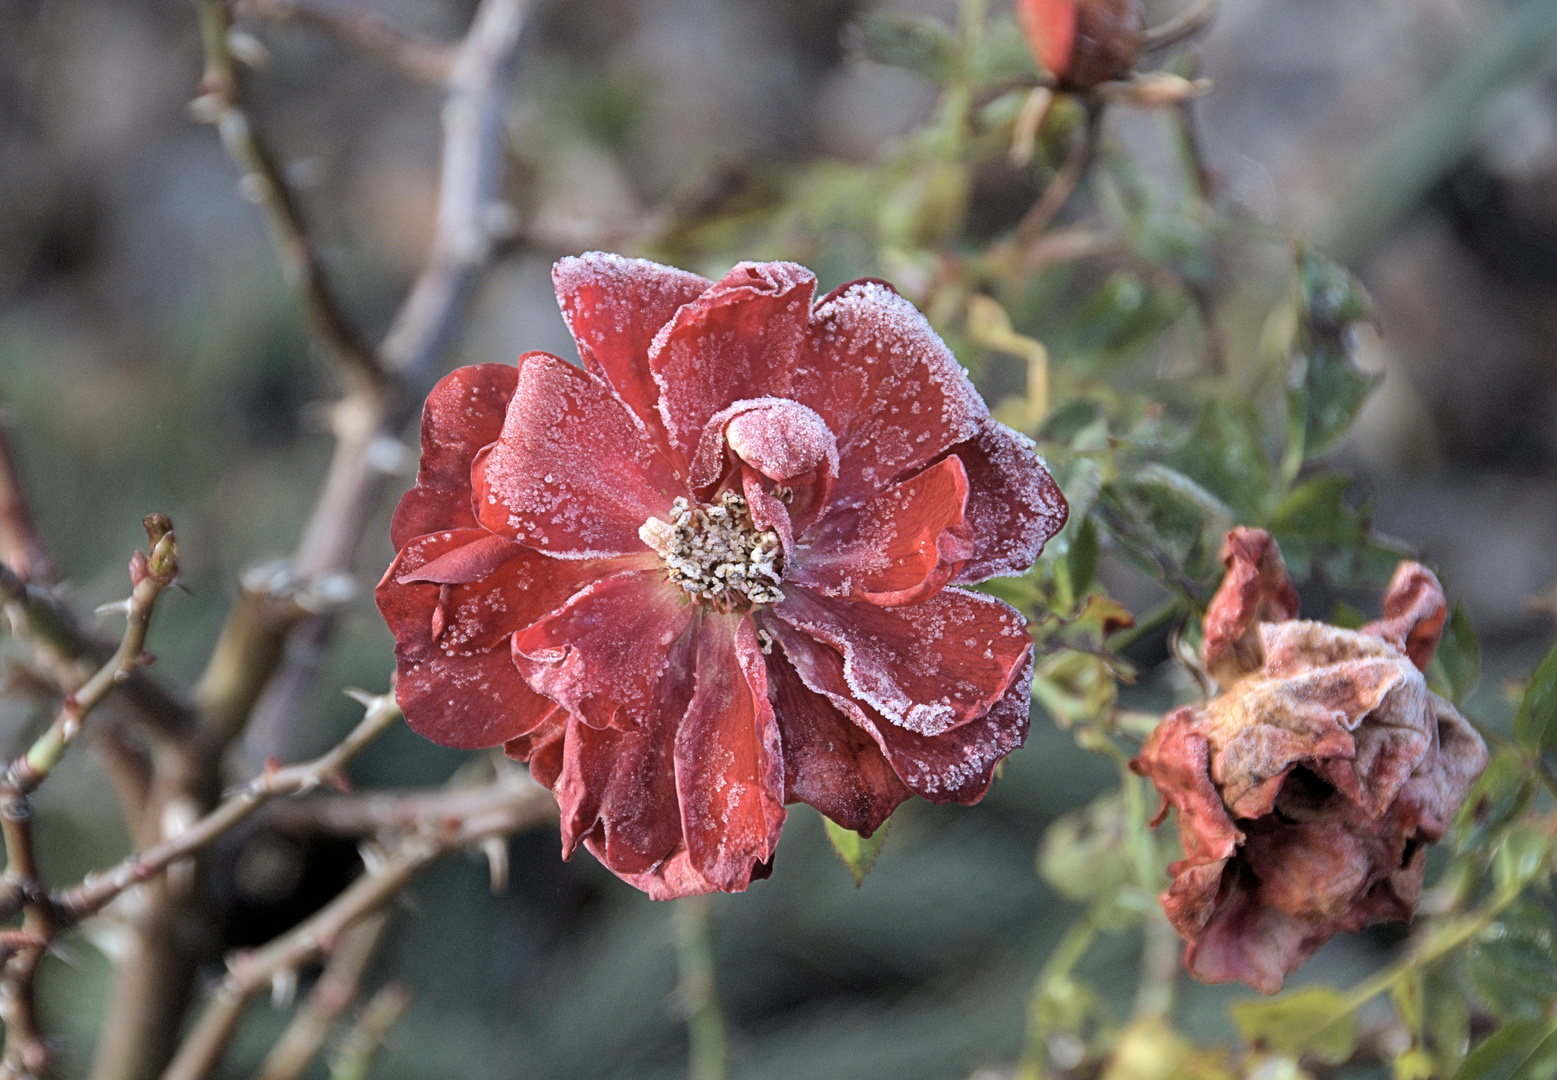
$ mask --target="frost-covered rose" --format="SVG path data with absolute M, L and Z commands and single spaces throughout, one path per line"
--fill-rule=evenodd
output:
M 1274 541 L 1263 531 L 1239 528 L 1230 533 L 1222 554 L 1228 572 L 1205 617 L 1205 665 L 1221 684 L 1217 697 L 1167 714 L 1132 765 L 1162 792 L 1163 810 L 1175 807 L 1186 858 L 1169 866 L 1172 883 L 1162 900 L 1167 916 L 1186 940 L 1185 965 L 1204 982 L 1241 981 L 1269 994 L 1337 931 L 1355 931 L 1374 922 L 1411 919 L 1422 888 L 1427 845 L 1439 839 L 1488 757 L 1482 740 L 1450 704 L 1427 690 L 1423 676 L 1443 630 L 1446 602 L 1437 578 L 1417 563 L 1401 563 L 1384 598 L 1382 619 L 1354 631 L 1297 618 L 1297 601 Z
M 553 280 L 584 367 L 532 351 L 515 366 L 485 365 L 456 370 L 431 393 L 424 412 L 420 477 L 397 509 L 391 535 L 400 553 L 378 587 L 377 601 L 397 640 L 398 696 L 411 726 L 434 741 L 456 747 L 504 746 L 557 794 L 565 856 L 582 843 L 617 875 L 658 898 L 741 888 L 768 871 L 788 802 L 804 801 L 844 826 L 868 834 L 913 793 L 935 802 L 975 803 L 987 789 L 996 763 L 1026 737 L 1033 650 L 1020 613 L 989 596 L 955 587 L 1026 569 L 1065 520 L 1065 503 L 1028 439 L 994 421 L 956 361 L 916 309 L 881 282 L 855 281 L 813 305 L 814 276 L 792 263 L 740 264 L 718 283 L 649 262 L 595 254 L 559 262 Z

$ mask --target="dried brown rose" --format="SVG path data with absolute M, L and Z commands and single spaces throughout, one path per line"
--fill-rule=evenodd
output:
M 1185 965 L 1204 982 L 1242 981 L 1268 994 L 1334 934 L 1389 920 L 1410 920 L 1421 892 L 1427 845 L 1439 839 L 1488 757 L 1481 738 L 1448 702 L 1427 691 L 1424 677 L 1446 617 L 1443 590 L 1432 573 L 1413 561 L 1400 564 L 1384 598 L 1382 619 L 1355 631 L 1297 618 L 1297 601 L 1274 541 L 1263 531 L 1239 528 L 1230 533 L 1221 555 L 1228 572 L 1205 617 L 1205 664 L 1222 688 L 1211 701 L 1174 710 L 1155 730 L 1132 767 L 1153 781 L 1164 799 L 1158 821 L 1175 807 L 1186 858 L 1169 866 L 1172 884 L 1161 899 L 1170 921 L 1186 940 Z

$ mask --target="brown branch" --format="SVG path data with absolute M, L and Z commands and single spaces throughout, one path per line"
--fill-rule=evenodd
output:
M 379 990 L 364 1007 L 355 1024 L 346 1033 L 331 1064 L 329 1080 L 366 1080 L 374 1061 L 393 1027 L 403 1015 L 411 1001 L 410 991 L 401 983 L 390 983 Z
M 436 233 L 426 261 L 393 322 L 380 351 L 385 368 L 396 377 L 399 392 L 379 395 L 357 394 L 342 401 L 335 410 L 336 452 L 292 563 L 299 578 L 350 571 L 362 536 L 381 499 L 386 481 L 379 450 L 398 447 L 398 435 L 432 384 L 438 363 L 480 269 L 491 251 L 490 212 L 497 198 L 502 162 L 502 111 L 513 58 L 530 0 L 483 0 L 452 65 L 443 115 L 444 136 Z M 318 662 L 332 634 L 333 618 L 323 615 L 305 620 L 291 632 L 282 665 L 256 708 L 244 743 L 250 760 L 289 756 L 295 723 L 313 687 Z
M 361 981 L 389 919 L 389 913 L 381 908 L 346 930 L 341 941 L 306 1000 L 299 1008 L 254 1075 L 253 1080 L 294 1080 L 302 1074 L 324 1046 L 335 1026 L 357 995 Z
M 382 61 L 413 80 L 429 85 L 442 86 L 448 80 L 454 52 L 449 46 L 417 38 L 399 29 L 377 12 L 361 8 L 332 9 L 292 0 L 240 0 L 235 7 L 236 17 L 279 22 L 294 22 L 321 32 L 345 45 L 355 48 Z
M 147 629 L 159 595 L 178 576 L 177 547 L 171 524 L 162 515 L 151 515 L 145 522 L 151 548 L 149 556 L 136 552 L 131 561 L 132 594 L 125 604 L 127 627 L 115 655 L 73 693 L 68 694 L 54 722 L 0 776 L 0 830 L 7 854 L 5 901 L 20 902 L 23 914 L 21 932 L 36 944 L 13 946 L 0 975 L 0 1019 L 4 1019 L 5 1043 L 0 1058 L 0 1076 L 28 1077 L 42 1071 L 48 1065 L 48 1046 L 36 1022 L 35 976 L 46 947 L 60 928 L 55 910 L 42 893 L 34 850 L 29 796 L 51 773 L 78 736 L 87 718 L 119 683 L 143 662 Z
M 13 632 L 33 647 L 40 664 L 65 694 L 76 692 L 112 655 L 118 645 L 84 630 L 76 614 L 51 592 L 22 580 L 6 564 L 0 562 L 0 603 L 6 610 Z M 133 710 L 135 717 L 156 734 L 175 740 L 182 739 L 195 729 L 194 711 L 137 668 L 115 686 L 119 699 Z
M 363 839 L 384 834 L 434 827 L 439 822 L 464 818 L 484 804 L 487 796 L 481 787 L 321 796 L 273 805 L 267 814 L 266 825 L 281 833 L 294 836 L 325 836 Z
M 383 383 L 383 372 L 375 352 L 347 314 L 332 285 L 305 214 L 273 151 L 251 124 L 245 109 L 237 65 L 229 43 L 230 17 L 222 0 L 194 0 L 206 56 L 200 96 L 191 107 L 197 118 L 216 125 L 226 151 L 244 171 L 243 187 L 264 211 L 273 241 L 287 273 L 300 285 L 314 331 L 353 381 L 371 387 Z
M 316 760 L 283 768 L 268 769 L 230 795 L 218 807 L 164 843 L 130 857 L 105 873 L 91 875 L 77 886 L 55 894 L 50 902 L 61 927 L 68 927 L 97 912 L 126 889 L 158 875 L 174 863 L 194 855 L 272 799 L 313 790 L 341 774 L 342 769 L 382 732 L 401 718 L 400 711 L 391 694 L 365 700 L 368 708 L 363 720 L 338 744 Z
M 488 797 L 480 808 L 462 820 L 443 822 L 439 829 L 405 836 L 341 894 L 305 921 L 259 950 L 230 957 L 228 971 L 161 1080 L 204 1080 L 216 1069 L 252 998 L 275 979 L 336 950 L 348 928 L 389 901 L 424 868 L 444 855 L 478 844 L 490 837 L 505 836 L 546 817 L 552 800 L 544 788 L 525 777 L 507 777 L 483 788 Z

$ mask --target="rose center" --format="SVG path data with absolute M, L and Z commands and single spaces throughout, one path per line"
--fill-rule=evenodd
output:
M 725 491 L 714 505 L 692 505 L 686 498 L 677 498 L 672 504 L 670 522 L 651 517 L 640 529 L 639 536 L 662 557 L 670 580 L 701 601 L 725 608 L 744 604 L 759 605 L 782 601 L 783 593 L 776 587 L 782 580 L 780 539 L 772 529 L 759 530 L 752 521 L 746 500 L 735 491 Z

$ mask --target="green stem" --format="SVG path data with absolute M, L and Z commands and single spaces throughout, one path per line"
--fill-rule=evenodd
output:
M 688 1080 L 724 1080 L 728 1075 L 728 1044 L 725 1023 L 719 1004 L 710 929 L 711 904 L 708 896 L 694 896 L 675 901 L 675 928 L 680 979 L 678 992 L 686 1011 L 689 1040 Z

